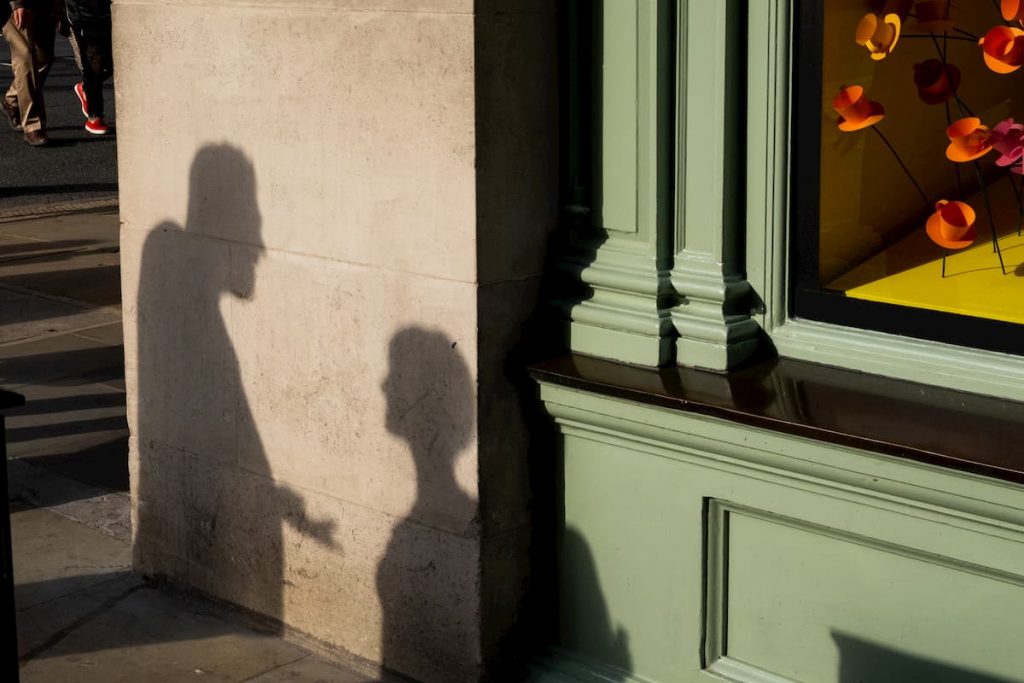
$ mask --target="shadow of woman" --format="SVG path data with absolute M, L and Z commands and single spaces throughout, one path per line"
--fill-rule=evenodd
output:
M 225 315 L 255 294 L 256 266 L 264 250 L 253 165 L 240 149 L 224 144 L 206 146 L 196 154 L 191 168 L 189 205 L 185 227 L 167 221 L 150 232 L 143 247 L 137 301 L 137 365 L 133 372 L 137 379 L 131 469 L 134 492 L 134 565 L 138 572 L 186 585 L 269 617 L 268 628 L 278 631 L 283 614 L 284 555 L 282 523 L 290 523 L 304 535 L 333 548 L 333 521 L 308 519 L 302 497 L 275 482 L 250 411 Z
M 409 327 L 397 333 L 391 341 L 389 374 L 382 388 L 387 400 L 386 429 L 407 441 L 416 466 L 417 494 L 409 515 L 394 528 L 385 554 L 377 569 L 376 582 L 383 613 L 381 658 L 384 669 L 427 681 L 470 681 L 479 679 L 480 650 L 478 586 L 479 532 L 476 501 L 459 486 L 456 477 L 456 459 L 470 440 L 475 422 L 474 393 L 469 371 L 454 343 L 439 332 Z

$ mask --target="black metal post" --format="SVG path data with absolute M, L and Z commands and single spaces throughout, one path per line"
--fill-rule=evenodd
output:
M 3 597 L 3 621 L 9 625 L 5 628 L 9 635 L 3 647 L 4 659 L 2 670 L 7 672 L 2 679 L 15 683 L 19 682 L 19 669 L 12 553 L 12 547 L 7 469 L 6 440 L 3 414 L 0 412 L 0 454 L 4 463 L 0 470 L 0 483 L 3 494 L 3 513 L 0 517 L 0 578 L 3 582 L 0 587 Z M 0 411 L 19 406 L 24 404 L 24 396 L 0 390 Z

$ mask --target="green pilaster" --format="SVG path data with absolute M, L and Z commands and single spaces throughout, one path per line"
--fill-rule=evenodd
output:
M 566 176 L 563 181 L 563 224 L 566 236 L 556 267 L 563 280 L 555 303 L 566 322 L 571 350 L 639 365 L 654 366 L 670 362 L 673 330 L 665 302 L 672 294 L 665 238 L 671 221 L 672 97 L 672 45 L 673 3 L 669 0 L 605 0 L 567 3 L 565 28 L 568 96 L 564 104 L 567 115 Z
M 679 20 L 677 201 L 673 285 L 681 300 L 671 313 L 677 336 L 677 360 L 679 364 L 723 371 L 735 366 L 750 358 L 758 348 L 760 328 L 751 317 L 750 287 L 745 277 L 742 246 L 744 211 L 743 180 L 745 150 L 743 92 L 746 66 L 743 62 L 747 3 L 740 0 L 701 2 L 680 0 Z

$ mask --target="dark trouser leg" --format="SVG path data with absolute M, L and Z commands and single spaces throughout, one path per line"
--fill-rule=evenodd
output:
M 111 37 L 109 32 L 98 32 L 91 29 L 83 31 L 76 29 L 76 35 L 81 53 L 84 88 L 88 105 L 88 109 L 90 117 L 102 117 L 104 113 L 104 106 L 103 83 L 110 75 L 112 71 L 111 46 Z

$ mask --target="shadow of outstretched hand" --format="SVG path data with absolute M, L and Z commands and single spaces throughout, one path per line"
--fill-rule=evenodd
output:
M 318 519 L 310 517 L 307 512 L 305 502 L 301 496 L 286 486 L 278 486 L 277 495 L 287 523 L 304 536 L 312 539 L 319 544 L 332 549 L 340 549 L 341 547 L 334 539 L 334 533 L 337 525 L 335 520 L 327 518 Z

